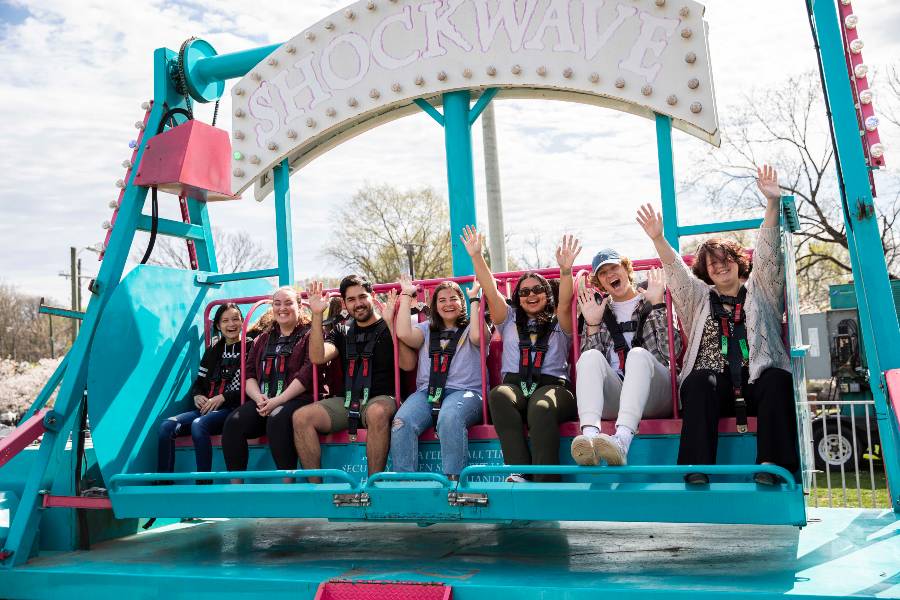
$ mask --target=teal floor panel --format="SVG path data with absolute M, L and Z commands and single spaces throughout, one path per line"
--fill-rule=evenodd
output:
M 312 599 L 320 582 L 335 579 L 370 580 L 439 581 L 452 586 L 454 600 L 559 599 L 606 598 L 713 598 L 801 596 L 805 598 L 900 597 L 900 521 L 892 511 L 811 508 L 807 527 L 543 522 L 521 525 L 442 524 L 423 528 L 413 524 L 357 523 L 278 519 L 210 521 L 171 525 L 122 539 L 98 544 L 90 551 L 45 554 L 14 570 L 0 572 L 0 594 L 7 598 L 203 598 L 255 597 Z

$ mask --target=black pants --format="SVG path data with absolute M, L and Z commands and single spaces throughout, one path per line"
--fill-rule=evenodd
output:
M 223 454 L 227 469 L 231 471 L 243 471 L 247 469 L 249 456 L 248 439 L 257 438 L 265 434 L 268 438 L 270 448 L 277 470 L 292 470 L 297 468 L 298 458 L 294 444 L 292 416 L 295 411 L 310 402 L 305 398 L 295 398 L 283 404 L 275 414 L 265 418 L 257 413 L 255 401 L 248 401 L 232 412 L 225 421 L 222 437 Z
M 488 397 L 492 420 L 500 442 L 505 464 L 522 465 L 559 465 L 559 423 L 577 418 L 577 406 L 574 396 L 563 379 L 542 375 L 539 384 L 530 397 L 526 398 L 519 384 L 520 378 L 518 374 L 507 374 L 502 384 L 490 390 Z M 533 479 L 538 482 L 555 482 L 560 480 L 560 475 L 535 475 Z M 531 444 L 530 451 L 525 437 L 523 415 L 527 422 Z
M 770 462 L 785 468 L 792 473 L 798 470 L 799 462 L 796 417 L 791 373 L 777 368 L 767 368 L 752 385 L 748 385 L 746 368 L 744 375 L 744 387 L 748 415 L 757 415 L 757 452 L 756 463 Z M 678 459 L 678 464 L 716 464 L 719 417 L 735 416 L 733 385 L 728 374 L 702 370 L 692 372 L 681 385 L 682 417 L 683 421 Z

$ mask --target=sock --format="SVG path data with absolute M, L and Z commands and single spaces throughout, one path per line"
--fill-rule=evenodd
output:
M 617 426 L 615 436 L 621 441 L 624 448 L 627 453 L 631 443 L 634 433 L 630 428 L 623 426 Z
M 582 434 L 588 437 L 596 437 L 600 435 L 600 428 L 593 426 L 582 426 Z

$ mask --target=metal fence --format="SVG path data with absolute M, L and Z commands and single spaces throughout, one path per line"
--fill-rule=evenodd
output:
M 873 400 L 869 400 L 811 401 L 805 403 L 811 430 L 806 442 L 813 458 L 806 465 L 809 470 L 808 506 L 878 508 L 891 508 L 882 459 L 880 439 Z

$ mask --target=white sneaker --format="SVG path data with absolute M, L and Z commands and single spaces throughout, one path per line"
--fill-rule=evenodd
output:
M 605 434 L 602 434 L 594 439 L 594 447 L 600 458 L 606 462 L 609 466 L 622 466 L 627 464 L 627 452 L 619 438 Z
M 571 446 L 571 455 L 577 464 L 583 466 L 597 466 L 600 462 L 601 456 L 596 445 L 596 440 L 600 440 L 598 436 L 587 436 L 582 434 L 575 437 Z
M 514 483 L 523 483 L 528 482 L 523 475 L 515 473 L 511 473 L 506 477 L 505 482 Z

